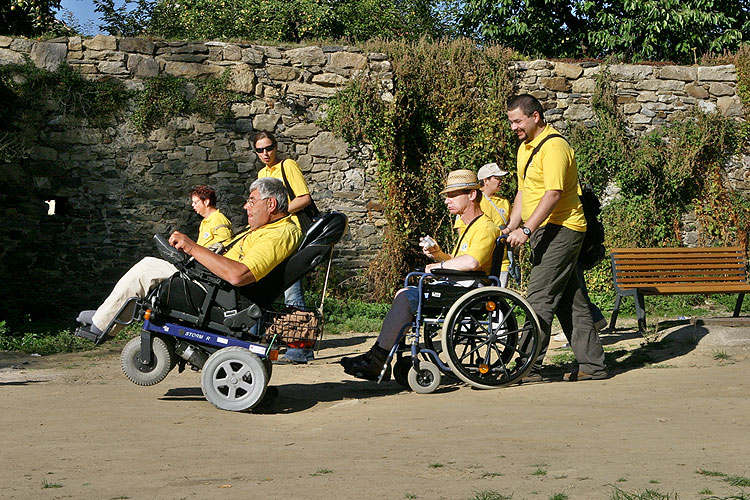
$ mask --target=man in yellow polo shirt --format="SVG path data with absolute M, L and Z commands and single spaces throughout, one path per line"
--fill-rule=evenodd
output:
M 595 329 L 588 303 L 583 294 L 575 272 L 578 256 L 586 230 L 586 223 L 579 197 L 578 174 L 573 150 L 564 138 L 552 127 L 545 122 L 541 103 L 531 95 L 523 94 L 509 100 L 507 114 L 512 129 L 522 141 L 517 154 L 518 191 L 514 202 L 509 225 L 503 232 L 508 235 L 508 243 L 514 247 L 530 242 L 532 249 L 532 267 L 527 288 L 527 299 L 540 319 L 541 331 L 540 339 L 541 349 L 531 373 L 522 380 L 526 382 L 542 381 L 541 368 L 549 343 L 553 316 L 557 316 L 564 330 L 572 332 L 569 341 L 578 362 L 578 368 L 564 376 L 564 380 L 572 381 L 607 378 L 602 345 Z
M 490 272 L 496 239 L 500 234 L 500 229 L 481 211 L 480 204 L 482 196 L 477 178 L 473 171 L 462 169 L 450 172 L 446 182 L 446 188 L 441 192 L 445 197 L 445 202 L 450 213 L 460 217 L 465 226 L 452 253 L 448 254 L 442 251 L 438 245 L 422 249 L 424 254 L 438 262 L 425 266 L 426 272 L 439 268 L 467 271 L 481 270 L 486 273 Z M 400 290 L 395 296 L 391 307 L 385 318 L 377 341 L 368 352 L 358 356 L 342 358 L 340 362 L 344 368 L 345 373 L 369 380 L 377 380 L 390 350 L 397 341 L 402 331 L 410 325 L 417 311 L 419 296 L 418 287 L 409 287 Z
M 216 275 L 235 286 L 244 286 L 260 280 L 295 251 L 301 240 L 301 231 L 289 218 L 286 190 L 280 180 L 267 178 L 257 180 L 251 185 L 249 197 L 244 206 L 247 214 L 249 230 L 240 233 L 224 256 L 201 246 L 181 232 L 173 232 L 169 239 L 171 245 L 194 258 Z M 93 324 L 86 328 L 95 335 L 101 335 L 126 301 L 133 296 L 144 297 L 154 287 L 177 271 L 176 267 L 161 259 L 147 257 L 131 268 L 120 280 L 94 316 Z M 114 336 L 118 328 L 113 328 L 108 335 Z

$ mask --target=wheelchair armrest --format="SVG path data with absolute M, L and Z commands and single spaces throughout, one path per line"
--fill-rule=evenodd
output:
M 189 278 L 197 280 L 201 282 L 217 285 L 221 284 L 223 280 L 214 274 L 204 266 L 196 261 L 192 260 L 191 265 L 184 268 L 183 271 Z
M 253 326 L 262 315 L 262 310 L 258 305 L 253 303 L 248 307 L 242 310 L 234 312 L 227 312 L 222 323 L 229 328 L 239 328 L 248 329 Z
M 432 269 L 431 273 L 437 276 L 443 276 L 449 278 L 486 278 L 487 274 L 481 271 L 463 271 L 451 269 L 437 268 Z

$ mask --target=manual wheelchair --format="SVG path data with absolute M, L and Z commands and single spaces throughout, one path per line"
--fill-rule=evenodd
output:
M 328 264 L 323 292 L 324 297 L 332 260 L 333 246 L 341 240 L 347 228 L 347 217 L 339 212 L 326 212 L 306 232 L 296 252 L 259 281 L 243 287 L 235 287 L 216 276 L 203 266 L 169 245 L 165 238 L 155 234 L 155 243 L 162 257 L 178 268 L 178 272 L 158 285 L 145 298 L 131 297 L 100 337 L 90 338 L 80 327 L 77 334 L 99 343 L 118 325 L 126 325 L 142 319 L 143 323 L 141 334 L 126 344 L 121 354 L 121 366 L 127 378 L 137 385 L 148 386 L 161 382 L 176 365 L 182 372 L 187 364 L 196 371 L 201 370 L 201 388 L 206 399 L 219 409 L 234 411 L 247 411 L 258 405 L 264 397 L 272 371 L 272 361 L 278 354 L 279 343 L 291 341 L 290 335 L 267 334 L 266 326 L 273 322 L 278 328 L 283 313 L 275 309 L 274 301 L 292 284 L 326 260 Z M 314 312 L 316 329 L 321 324 L 322 298 L 320 308 Z
M 479 271 L 465 272 L 435 268 L 431 273 L 417 272 L 408 273 L 404 286 L 416 286 L 419 293 L 419 301 L 414 321 L 405 327 L 386 359 L 378 381 L 383 381 L 393 360 L 393 377 L 401 385 L 419 393 L 432 393 L 440 385 L 442 373 L 480 389 L 491 389 L 518 382 L 525 376 L 532 367 L 540 348 L 539 338 L 540 330 L 539 321 L 530 304 L 516 292 L 500 286 L 499 277 L 506 236 L 500 236 L 496 241 L 490 276 Z

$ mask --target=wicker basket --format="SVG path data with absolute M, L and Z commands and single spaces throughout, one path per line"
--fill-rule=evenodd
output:
M 275 335 L 276 340 L 293 348 L 312 348 L 320 335 L 321 329 L 321 323 L 319 315 L 316 311 L 310 311 L 293 309 L 280 312 L 268 310 L 265 323 L 265 336 L 270 343 Z

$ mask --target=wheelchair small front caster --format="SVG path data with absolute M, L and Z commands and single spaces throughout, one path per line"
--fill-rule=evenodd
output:
M 419 370 L 415 370 L 412 366 L 408 373 L 408 383 L 410 388 L 415 392 L 421 394 L 428 394 L 434 392 L 440 384 L 441 378 L 441 373 L 436 365 L 428 361 L 421 361 L 419 364 Z

